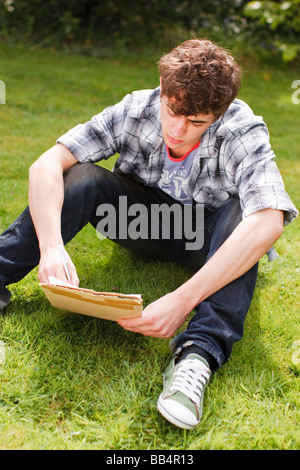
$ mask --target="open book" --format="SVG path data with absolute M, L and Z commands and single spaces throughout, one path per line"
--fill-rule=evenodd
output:
M 53 277 L 49 277 L 49 284 L 42 283 L 40 284 L 52 306 L 59 309 L 90 316 L 115 321 L 119 318 L 134 318 L 142 315 L 143 303 L 140 294 L 124 294 L 105 292 L 99 292 L 89 289 L 76 287 L 70 284 Z

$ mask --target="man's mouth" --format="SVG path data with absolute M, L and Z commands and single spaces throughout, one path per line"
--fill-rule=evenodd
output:
M 179 144 L 183 142 L 182 140 L 175 139 L 169 135 L 167 133 L 166 135 L 167 137 L 170 142 L 174 144 Z

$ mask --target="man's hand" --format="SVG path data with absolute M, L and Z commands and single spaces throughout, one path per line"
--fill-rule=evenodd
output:
M 162 297 L 145 308 L 142 317 L 128 320 L 123 319 L 118 321 L 121 326 L 128 330 L 146 335 L 164 338 L 171 337 L 176 330 L 184 321 L 188 314 L 192 311 L 194 307 L 214 293 L 246 272 L 270 249 L 283 232 L 283 214 L 280 210 L 266 209 L 249 216 L 242 221 L 219 249 L 199 271 L 175 291 Z
M 133 332 L 140 333 L 146 336 L 151 336 L 163 338 L 170 338 L 174 333 L 183 323 L 190 312 L 187 308 L 187 306 L 182 303 L 180 296 L 174 291 L 162 297 L 150 304 L 144 309 L 141 317 L 130 319 L 119 319 L 118 322 L 123 328 Z
M 70 280 L 67 279 L 66 273 L 64 269 L 61 257 L 57 246 L 48 248 L 42 253 L 40 260 L 39 267 L 39 273 L 38 278 L 41 283 L 49 283 L 49 276 L 55 277 L 66 282 L 70 282 L 72 285 L 77 286 L 79 285 L 79 280 L 77 274 L 76 269 L 70 257 L 65 250 L 65 253 L 68 269 L 70 276 Z

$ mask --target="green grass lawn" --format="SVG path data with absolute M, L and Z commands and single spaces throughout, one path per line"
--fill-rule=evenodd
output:
M 162 386 L 162 373 L 170 358 L 168 340 L 146 337 L 125 331 L 115 323 L 55 310 L 49 304 L 37 281 L 37 268 L 17 285 L 11 285 L 12 302 L 0 319 L 1 347 L 5 354 L 0 355 L 0 449 L 181 449 L 300 449 L 300 378 L 300 335 L 299 318 L 300 298 L 299 219 L 286 228 L 276 247 L 280 258 L 269 264 L 265 257 L 261 260 L 257 287 L 245 325 L 244 338 L 235 345 L 230 361 L 214 375 L 207 390 L 203 419 L 196 429 L 189 432 L 178 429 L 163 419 L 156 409 L 156 402 Z M 29 165 L 45 150 L 55 144 L 56 138 L 78 123 L 85 121 L 132 90 L 157 86 L 158 80 L 155 63 L 131 61 L 110 61 L 52 51 L 0 45 L 0 79 L 6 83 L 6 105 L 0 105 L 0 233 L 16 218 L 27 202 Z M 77 268 L 82 286 L 102 290 L 118 289 L 122 292 L 142 292 L 145 305 L 183 283 L 192 273 L 178 266 L 156 262 L 144 262 L 107 240 L 99 240 L 91 227 L 86 227 L 67 247 Z M 292 82 L 300 77 L 300 72 L 267 70 L 245 70 L 244 85 L 239 97 L 249 102 L 256 114 L 263 115 L 270 131 L 271 140 L 286 187 L 296 206 L 300 207 L 299 119 L 300 106 L 292 103 Z M 114 163 L 112 159 L 105 163 L 110 169 Z

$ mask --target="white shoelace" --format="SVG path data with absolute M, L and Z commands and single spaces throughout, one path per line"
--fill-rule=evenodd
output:
M 203 390 L 210 377 L 209 371 L 203 363 L 196 359 L 188 359 L 181 362 L 179 367 L 177 371 L 174 375 L 174 380 L 173 384 L 170 389 L 172 391 L 178 391 L 184 394 L 199 407 L 200 401 Z

